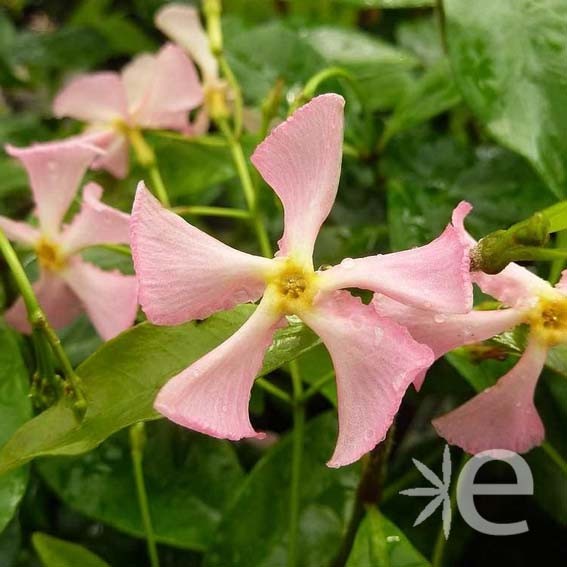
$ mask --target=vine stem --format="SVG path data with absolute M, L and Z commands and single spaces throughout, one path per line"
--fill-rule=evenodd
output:
M 300 512 L 301 488 L 301 478 L 303 454 L 305 419 L 305 407 L 303 401 L 303 386 L 297 360 L 290 361 L 290 372 L 292 381 L 293 393 L 293 425 L 291 475 L 290 488 L 289 528 L 288 541 L 288 559 L 287 563 L 288 567 L 296 567 L 298 556 L 298 543 Z
M 150 560 L 151 567 L 160 567 L 160 565 L 155 536 L 151 519 L 143 469 L 143 456 L 146 439 L 145 426 L 144 422 L 139 422 L 130 427 L 129 432 L 132 463 L 139 506 L 146 538 L 148 553 Z
M 64 375 L 72 389 L 75 398 L 74 409 L 80 418 L 86 410 L 86 402 L 80 379 L 74 370 L 57 334 L 51 326 L 37 299 L 31 284 L 17 255 L 4 232 L 0 228 L 0 250 L 6 261 L 12 273 L 25 305 L 29 321 L 33 330 L 37 330 L 47 342 L 60 365 Z M 35 344 L 42 348 L 43 341 L 37 340 Z M 49 354 L 42 351 L 39 356 L 43 357 Z
M 561 470 L 567 477 L 567 462 L 559 453 L 548 441 L 544 441 L 541 446 L 542 449 L 550 458 Z
M 251 217 L 249 211 L 245 210 L 230 208 L 207 206 L 180 206 L 171 208 L 171 210 L 177 214 L 182 215 L 206 216 L 230 218 L 249 220 Z
M 241 144 L 233 133 L 226 119 L 217 119 L 217 123 L 228 143 L 235 166 L 240 179 L 244 195 L 251 218 L 252 224 L 255 232 L 263 255 L 268 258 L 272 258 L 272 250 L 267 232 L 261 218 L 258 206 L 256 192 Z

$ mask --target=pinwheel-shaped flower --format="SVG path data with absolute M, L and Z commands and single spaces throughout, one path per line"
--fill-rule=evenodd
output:
M 418 342 L 429 345 L 437 358 L 460 346 L 485 340 L 523 323 L 530 326 L 528 345 L 518 363 L 492 387 L 479 394 L 455 410 L 434 420 L 433 424 L 438 433 L 448 441 L 473 454 L 487 450 L 504 449 L 522 453 L 540 444 L 544 438 L 544 428 L 534 403 L 534 392 L 549 349 L 559 344 L 567 344 L 567 277 L 565 273 L 555 288 L 528 270 L 516 264 L 510 264 L 502 273 L 492 276 L 475 271 L 472 278 L 484 292 L 498 299 L 506 308 L 494 310 L 474 310 L 467 314 L 433 313 L 402 304 L 383 295 L 375 295 L 373 303 L 381 316 L 393 318 L 406 327 Z M 462 205 L 455 211 L 453 223 L 473 246 L 475 242 L 465 231 L 462 221 L 471 208 L 467 205 Z M 417 388 L 421 387 L 425 374 L 421 373 L 414 383 Z
M 57 117 L 70 117 L 89 123 L 87 140 L 105 149 L 106 153 L 96 158 L 92 167 L 105 169 L 117 177 L 124 177 L 128 171 L 128 157 L 129 140 L 141 129 L 168 129 L 186 132 L 191 130 L 188 118 L 189 111 L 199 106 L 203 100 L 203 93 L 194 65 L 181 48 L 168 43 L 156 55 L 144 54 L 140 55 L 122 69 L 121 73 L 113 72 L 98 72 L 79 76 L 64 87 L 54 100 L 53 111 Z
M 36 207 L 35 211 L 39 221 L 39 228 L 0 216 L 0 227 L 11 240 L 33 247 L 37 255 L 40 271 L 40 278 L 33 286 L 41 306 L 54 328 L 60 328 L 72 322 L 82 311 L 86 311 L 101 337 L 108 340 L 134 323 L 137 307 L 137 292 L 136 277 L 105 271 L 82 259 L 81 251 L 88 247 L 108 243 L 129 243 L 129 216 L 100 202 L 102 187 L 90 182 L 84 189 L 82 207 L 69 225 L 62 225 L 63 218 L 77 192 L 81 180 L 90 163 L 101 151 L 97 148 L 74 140 L 60 143 L 42 144 L 23 149 L 7 147 L 8 153 L 20 160 L 27 171 Z M 30 331 L 23 302 L 21 298 L 6 313 L 6 321 L 22 332 Z
M 409 383 L 432 363 L 433 356 L 429 348 L 414 341 L 406 329 L 342 289 L 354 287 L 380 291 L 396 299 L 423 308 L 461 312 L 469 311 L 472 301 L 467 249 L 458 232 L 450 225 L 439 238 L 423 248 L 359 259 L 348 259 L 325 271 L 314 271 L 312 256 L 316 235 L 332 207 L 338 187 L 341 165 L 344 99 L 330 93 L 315 98 L 278 127 L 256 150 L 251 160 L 269 185 L 274 189 L 283 204 L 285 228 L 275 259 L 260 258 L 234 250 L 190 225 L 160 205 L 142 185 L 136 194 L 131 223 L 132 248 L 142 307 L 151 321 L 161 325 L 174 325 L 263 297 L 255 312 L 235 334 L 172 379 L 161 390 L 154 405 L 158 411 L 176 423 L 216 437 L 232 439 L 261 436 L 250 424 L 248 406 L 251 389 L 275 330 L 285 324 L 287 315 L 297 315 L 322 338 L 333 360 L 338 388 L 339 434 L 337 446 L 328 465 L 336 467 L 352 463 L 384 438 Z
M 183 4 L 172 3 L 166 5 L 156 12 L 155 22 L 157 27 L 169 38 L 186 51 L 197 65 L 201 73 L 204 95 L 205 106 L 198 114 L 195 123 L 196 134 L 204 133 L 208 128 L 208 107 L 212 107 L 216 104 L 224 105 L 228 92 L 228 87 L 225 81 L 220 77 L 218 63 L 210 48 L 209 39 L 201 23 L 199 13 L 194 7 Z

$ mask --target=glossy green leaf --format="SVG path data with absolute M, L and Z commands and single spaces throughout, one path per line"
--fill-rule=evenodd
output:
M 561 0 L 444 0 L 448 48 L 457 83 L 467 103 L 499 142 L 526 157 L 540 174 L 557 197 L 567 196 L 567 140 L 564 134 L 567 129 L 567 108 L 565 101 L 567 66 L 567 44 L 564 39 L 567 26 L 567 3 Z
M 204 567 L 221 567 L 245 565 L 249 567 L 282 567 L 286 566 L 291 452 L 291 438 L 287 437 L 279 443 L 255 466 L 227 511 L 220 525 L 215 539 L 205 557 Z M 337 551 L 358 480 L 358 465 L 329 470 L 325 465 L 333 450 L 336 438 L 336 414 L 333 412 L 321 415 L 307 424 L 304 449 L 301 489 L 301 508 L 299 546 L 300 567 L 320 567 L 328 565 Z
M 152 522 L 157 541 L 176 547 L 201 550 L 207 547 L 228 502 L 243 479 L 244 475 L 231 443 L 186 431 L 165 421 L 147 424 L 147 443 L 144 450 L 144 474 Z M 121 431 L 90 453 L 77 457 L 61 457 L 42 460 L 39 464 L 40 472 L 49 485 L 66 504 L 85 515 L 140 538 L 144 538 L 144 530 L 138 506 L 128 435 Z
M 44 567 L 110 567 L 109 564 L 87 549 L 77 544 L 67 542 L 63 540 L 50 536 L 46 534 L 37 532 L 32 537 L 32 542 L 35 549 L 41 560 Z
M 6 471 L 39 456 L 54 455 L 76 455 L 94 448 L 113 433 L 138 421 L 158 418 L 152 406 L 156 394 L 166 381 L 219 344 L 236 331 L 253 311 L 254 306 L 244 305 L 233 310 L 215 315 L 203 322 L 192 322 L 174 327 L 158 327 L 143 323 L 107 343 L 77 369 L 83 383 L 88 403 L 86 415 L 80 425 L 76 420 L 70 404 L 64 399 L 21 427 L 0 452 L 0 471 Z M 293 324 L 277 332 L 273 344 L 266 354 L 262 374 L 269 372 L 301 354 L 319 343 L 319 339 L 301 324 Z
M 370 507 L 358 530 L 352 550 L 345 567 L 429 567 L 430 563 L 416 550 L 403 532 L 375 508 Z
M 29 396 L 29 378 L 14 333 L 6 328 L 3 324 L 0 324 L 0 445 L 4 445 L 14 432 L 31 417 L 31 406 Z M 28 478 L 28 469 L 21 469 L 0 476 L 0 532 L 4 529 L 12 517 L 26 489 Z

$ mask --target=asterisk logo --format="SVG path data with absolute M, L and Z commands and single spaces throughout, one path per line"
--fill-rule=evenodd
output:
M 438 507 L 442 507 L 443 530 L 446 539 L 448 539 L 450 533 L 452 512 L 451 507 L 451 501 L 449 492 L 452 468 L 450 451 L 448 445 L 446 445 L 444 451 L 442 467 L 442 480 L 428 467 L 417 459 L 412 459 L 413 463 L 421 473 L 433 486 L 414 488 L 401 491 L 400 494 L 410 496 L 425 496 L 434 497 L 425 507 L 415 520 L 414 527 L 422 523 L 434 513 Z

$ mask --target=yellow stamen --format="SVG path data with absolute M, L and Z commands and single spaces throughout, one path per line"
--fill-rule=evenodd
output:
M 282 261 L 274 271 L 270 273 L 267 279 L 267 289 L 266 294 L 274 307 L 279 312 L 286 315 L 295 314 L 299 314 L 311 308 L 315 296 L 318 290 L 317 280 L 318 278 L 312 267 L 303 266 L 289 257 L 288 259 Z
M 36 253 L 40 264 L 43 269 L 53 272 L 60 271 L 66 266 L 67 260 L 65 256 L 58 245 L 45 237 L 42 237 L 36 245 Z
M 529 314 L 527 322 L 530 324 L 532 330 L 544 344 L 550 347 L 563 343 L 567 343 L 567 297 L 559 293 L 553 293 L 553 294 L 542 296 L 537 304 Z

